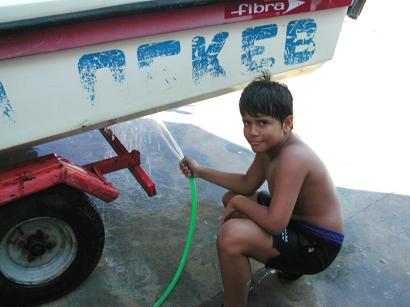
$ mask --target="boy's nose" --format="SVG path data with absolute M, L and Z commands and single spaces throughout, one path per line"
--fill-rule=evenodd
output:
M 258 135 L 259 133 L 259 132 L 256 126 L 254 125 L 252 125 L 250 130 L 250 134 L 254 136 L 254 135 Z

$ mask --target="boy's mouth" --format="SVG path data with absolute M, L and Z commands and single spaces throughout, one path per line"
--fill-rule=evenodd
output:
M 257 146 L 263 143 L 261 142 L 263 141 L 250 141 L 250 145 L 253 146 Z

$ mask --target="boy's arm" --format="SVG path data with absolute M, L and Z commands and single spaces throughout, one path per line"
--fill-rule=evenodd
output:
M 303 153 L 296 149 L 287 150 L 280 155 L 275 162 L 275 167 L 270 172 L 267 179 L 272 196 L 271 202 L 269 207 L 257 205 L 251 200 L 245 197 L 237 196 L 231 199 L 224 216 L 222 222 L 228 219 L 231 211 L 238 211 L 246 215 L 256 223 L 270 233 L 277 234 L 284 230 L 288 224 L 307 173 L 307 162 Z
M 188 166 L 181 165 L 181 169 L 186 176 L 190 174 L 208 181 L 239 194 L 248 195 L 253 193 L 261 186 L 265 179 L 265 175 L 263 167 L 263 162 L 260 156 L 256 155 L 251 165 L 245 174 L 223 172 L 215 169 L 198 165 L 195 161 L 188 157 L 185 157 L 183 161 L 187 161 Z

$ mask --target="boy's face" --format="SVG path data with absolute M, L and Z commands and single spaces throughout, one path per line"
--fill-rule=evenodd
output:
M 250 145 L 252 149 L 255 153 L 263 152 L 267 152 L 274 149 L 281 144 L 287 134 L 291 132 L 293 121 L 293 116 L 288 116 L 285 120 L 283 124 L 278 120 L 271 116 L 260 114 L 256 116 L 252 116 L 246 113 L 242 118 L 244 126 L 244 135 Z

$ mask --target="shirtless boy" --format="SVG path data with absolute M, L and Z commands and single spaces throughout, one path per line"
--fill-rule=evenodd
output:
M 179 166 L 187 178 L 192 175 L 228 189 L 223 197 L 224 211 L 218 236 L 217 245 L 224 290 L 224 305 L 230 307 L 246 306 L 251 277 L 250 257 L 279 272 L 279 276 L 289 280 L 294 280 L 305 274 L 314 274 L 322 271 L 330 265 L 340 251 L 344 237 L 341 205 L 331 178 L 324 165 L 317 155 L 292 132 L 293 124 L 293 98 L 286 86 L 270 80 L 270 75 L 265 72 L 246 87 L 241 96 L 239 105 L 244 125 L 243 133 L 255 154 L 254 160 L 245 174 L 223 172 L 200 165 L 190 157 L 185 157 Z M 269 192 L 257 191 L 266 180 L 268 184 Z

